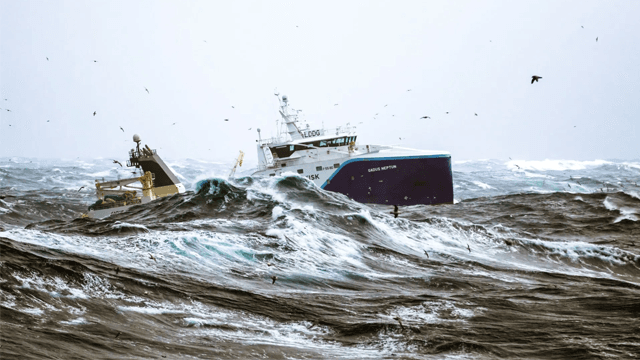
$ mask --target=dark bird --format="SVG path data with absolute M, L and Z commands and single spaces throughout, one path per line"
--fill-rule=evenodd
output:
M 596 37 L 596 42 L 598 42 L 598 37 Z
M 538 82 L 538 80 L 542 78 L 542 77 L 535 75 L 532 76 L 531 84 L 535 83 L 533 82 Z
M 94 63 L 97 63 L 97 60 L 93 60 Z
M 476 113 L 473 114 L 476 116 L 478 116 L 478 114 Z
M 513 245 L 513 242 L 510 240 L 505 239 L 504 241 L 506 245 L 511 246 Z
M 252 130 L 252 128 L 247 129 L 250 130 Z
M 404 327 L 401 321 L 401 318 L 397 316 L 393 318 L 395 319 L 394 320 L 398 321 L 399 324 L 402 330 L 404 331 Z
M 116 267 L 115 271 L 116 275 L 119 273 L 120 269 L 119 267 Z
M 581 28 L 584 28 L 584 26 L 581 26 Z
M 149 91 L 146 87 L 144 88 L 147 93 L 149 94 Z
M 47 120 L 47 122 L 50 122 L 50 120 Z
M 578 185 L 580 185 L 582 184 L 578 181 L 577 180 Z
M 569 188 L 571 188 L 570 184 L 567 184 Z
M 273 275 L 275 276 L 271 276 L 272 282 L 272 284 L 275 284 L 276 280 L 278 279 L 277 276 Z
M 394 205 L 394 210 L 390 213 L 394 215 L 394 218 L 397 218 L 399 213 L 399 210 L 397 205 Z
M 521 169 L 517 164 L 513 164 L 519 169 Z
M 408 92 L 412 90 L 410 89 L 407 90 Z
M 229 119 L 224 119 L 224 121 L 229 121 Z
M 116 340 L 121 334 L 121 331 L 120 333 L 119 331 L 115 337 Z
M 449 112 L 446 112 L 446 114 L 449 114 Z
M 77 192 L 79 192 L 84 188 L 86 187 L 84 186 L 82 186 L 82 188 L 81 186 Z
M 336 103 L 336 104 L 333 105 L 335 106 L 340 105 Z
M 389 105 L 387 104 L 386 103 L 384 107 L 387 107 Z
M 115 160 L 113 160 L 113 163 L 116 164 L 120 165 L 122 167 L 123 166 L 119 161 Z
M 11 110 L 10 109 L 6 109 L 7 112 L 11 112 Z
M 428 252 L 425 250 L 423 250 L 425 254 L 427 257 L 428 259 L 429 257 Z
M 468 251 L 471 253 L 470 247 L 471 246 L 467 245 Z
M 155 260 L 153 261 L 157 262 L 156 258 L 151 254 L 149 254 L 150 259 Z
M 234 108 L 236 107 L 232 106 L 230 107 Z
M 97 112 L 98 111 L 94 111 L 93 116 L 96 116 Z
M 47 57 L 46 56 L 46 60 L 49 61 L 49 58 Z
M 120 128 L 124 133 L 124 130 L 121 126 Z
M 173 125 L 177 124 L 175 123 L 171 124 Z
M 420 118 L 422 119 L 430 119 L 430 116 L 424 116 L 422 117 Z
M 508 158 L 511 160 L 512 160 L 510 157 Z

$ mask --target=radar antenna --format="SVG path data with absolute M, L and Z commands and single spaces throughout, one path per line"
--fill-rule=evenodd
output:
M 244 154 L 243 151 L 240 151 L 240 155 L 239 156 L 236 160 L 234 167 L 232 169 L 230 174 L 229 175 L 230 180 L 235 174 L 237 166 L 242 166 Z

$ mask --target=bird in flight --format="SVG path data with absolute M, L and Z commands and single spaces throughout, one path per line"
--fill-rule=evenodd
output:
M 175 123 L 171 124 L 173 125 L 177 124 Z
M 428 252 L 425 250 L 423 250 L 425 254 L 427 257 L 428 259 L 429 257 Z
M 234 108 L 236 107 L 232 106 L 230 107 Z
M 336 103 L 336 104 L 333 105 L 335 106 L 340 105 Z
M 115 337 L 116 340 L 121 334 L 121 331 L 120 333 L 119 331 Z
M 598 37 L 596 37 L 596 42 L 598 42 Z
M 150 259 L 154 260 L 156 263 L 157 261 L 153 255 L 151 254 L 149 254 Z
M 84 188 L 86 187 L 84 186 L 82 186 L 82 188 L 81 186 L 77 192 L 79 192 Z
M 476 113 L 473 114 L 476 116 L 478 116 L 478 114 Z
M 46 56 L 46 60 L 49 61 L 49 58 L 47 57 Z
M 384 107 L 387 107 L 389 105 L 387 104 L 386 103 Z
M 276 284 L 275 283 L 277 279 L 277 275 L 276 277 L 275 275 L 271 277 L 272 281 L 272 284 Z
M 412 90 L 410 89 L 407 90 L 408 92 Z
M 430 116 L 424 116 L 422 117 L 420 118 L 422 119 L 430 119 Z
M 515 166 L 519 169 L 521 169 L 516 163 Z
M 120 129 L 124 132 L 125 132 L 123 128 L 121 126 Z
M 533 82 L 538 82 L 538 80 L 542 78 L 542 77 L 535 75 L 532 76 L 531 84 L 535 83 Z
M 47 122 L 50 122 L 50 120 L 47 120 Z
M 93 116 L 96 116 L 97 112 L 98 111 L 94 111 Z
M 149 94 L 149 91 L 146 87 L 144 88 L 147 93 Z
M 10 109 L 6 109 L 6 111 L 11 112 L 11 110 Z
M 250 130 L 252 130 L 252 128 L 247 129 Z
M 449 114 L 449 112 L 446 112 L 446 114 Z
M 97 60 L 93 60 L 94 63 L 97 63 Z
M 119 161 L 115 160 L 113 160 L 113 163 L 116 164 L 120 165 L 122 168 L 122 165 Z
M 467 245 L 468 251 L 471 252 L 469 245 Z
M 229 119 L 224 119 L 224 121 L 229 121 Z

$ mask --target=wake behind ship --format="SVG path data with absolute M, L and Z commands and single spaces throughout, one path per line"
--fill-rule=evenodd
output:
M 348 125 L 332 129 L 312 129 L 308 123 L 299 119 L 298 115 L 299 111 L 290 107 L 286 95 L 280 96 L 276 94 L 280 103 L 280 113 L 284 129 L 278 129 L 278 135 L 274 138 L 264 140 L 259 138 L 257 146 L 259 165 L 254 175 L 275 176 L 287 172 L 294 172 L 306 177 L 322 188 L 328 190 L 341 193 L 356 201 L 364 203 L 396 205 L 438 204 L 453 203 L 453 188 L 450 153 L 443 151 L 430 151 L 379 145 L 363 145 L 358 142 L 356 128 Z

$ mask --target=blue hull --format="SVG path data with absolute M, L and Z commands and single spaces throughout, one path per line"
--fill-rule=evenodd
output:
M 342 193 L 357 202 L 393 205 L 408 205 L 453 203 L 453 186 L 451 166 L 451 159 L 449 155 L 437 155 L 433 156 L 412 156 L 392 158 L 368 158 L 352 159 L 344 162 L 332 176 L 322 185 L 322 189 Z

